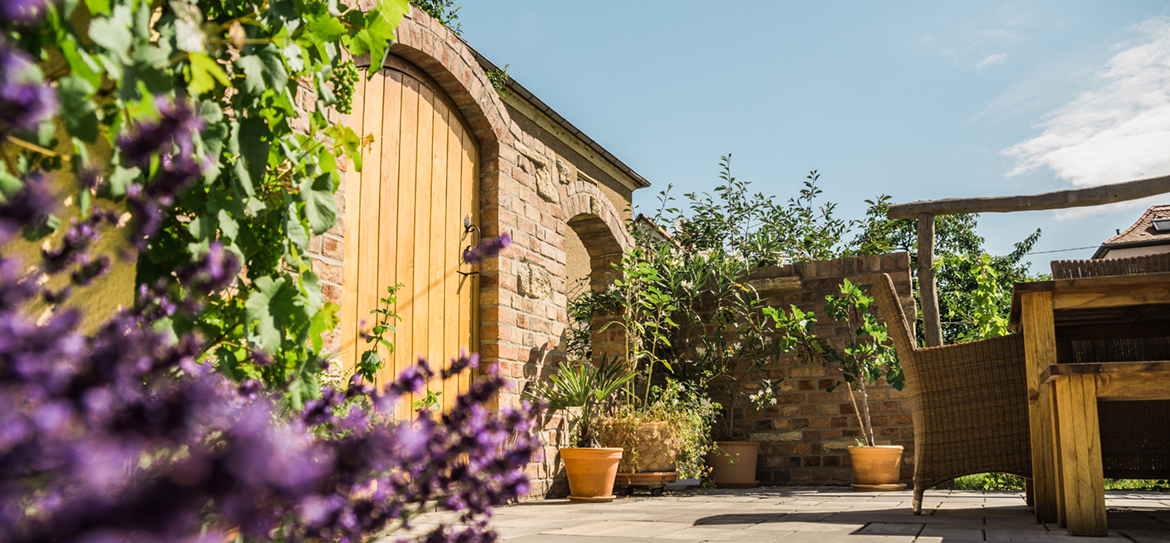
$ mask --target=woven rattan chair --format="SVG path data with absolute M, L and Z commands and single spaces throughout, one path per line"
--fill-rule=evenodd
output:
M 940 347 L 918 348 L 906 320 L 890 276 L 884 275 L 872 288 L 872 293 L 886 322 L 904 370 L 906 389 L 911 394 L 914 431 L 914 514 L 920 514 L 924 490 L 946 480 L 975 473 L 998 472 L 1031 478 L 1031 455 L 1023 338 L 1018 334 Z
M 1123 479 L 1170 479 L 1170 400 L 1123 402 L 1098 402 L 1098 412 L 1104 477 Z M 1072 339 L 1057 335 L 1057 362 L 1095 363 L 1170 360 L 1170 330 L 1167 335 L 1155 337 L 1112 339 Z M 1054 261 L 1051 265 L 1054 279 L 1073 279 L 1103 276 L 1170 272 L 1170 253 L 1112 259 Z

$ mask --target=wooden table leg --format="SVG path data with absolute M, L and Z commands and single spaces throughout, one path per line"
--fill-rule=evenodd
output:
M 1053 380 L 1053 391 L 1056 398 L 1059 454 L 1068 534 L 1078 536 L 1104 536 L 1108 533 L 1106 516 L 1096 394 L 1096 377 L 1092 375 L 1072 375 Z
M 1059 414 L 1061 407 L 1054 382 L 1045 387 L 1049 392 L 1051 419 L 1051 428 L 1054 446 L 1053 455 L 1053 470 L 1055 485 L 1055 493 L 1057 512 L 1057 523 L 1062 527 L 1067 527 L 1067 513 L 1065 505 L 1065 494 L 1063 466 L 1063 461 L 1061 455 L 1061 438 L 1059 420 Z
M 1050 291 L 1025 292 L 1021 297 L 1021 322 L 1024 334 L 1032 458 L 1035 513 L 1038 521 L 1058 522 L 1056 479 L 1054 469 L 1054 446 L 1048 387 L 1041 386 L 1040 376 L 1049 365 L 1056 363 L 1056 347 L 1053 314 L 1052 295 Z

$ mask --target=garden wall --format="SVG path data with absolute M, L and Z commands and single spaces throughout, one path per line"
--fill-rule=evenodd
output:
M 771 370 L 770 379 L 784 379 L 776 405 L 758 413 L 743 411 L 736 414 L 737 425 L 748 432 L 752 440 L 762 442 L 756 475 L 762 485 L 848 485 L 851 481 L 851 465 L 847 448 L 861 436 L 860 424 L 845 389 L 828 392 L 839 374 L 818 363 L 801 361 L 790 355 L 783 355 Z M 793 304 L 817 315 L 816 334 L 841 346 L 848 334 L 847 327 L 824 316 L 825 296 L 839 293 L 838 287 L 843 279 L 862 284 L 871 284 L 883 273 L 891 275 L 907 315 L 914 315 L 909 254 L 903 252 L 802 263 L 757 269 L 748 280 L 772 307 L 786 308 Z M 878 443 L 904 445 L 902 479 L 909 483 L 913 473 L 913 431 L 909 395 L 880 383 L 869 390 L 871 417 Z M 532 496 L 565 496 L 568 489 L 557 453 L 557 446 L 565 446 L 570 428 L 558 414 L 547 414 L 544 428 L 545 448 L 535 460 Z
M 741 427 L 749 432 L 752 440 L 762 442 L 756 476 L 764 485 L 843 485 L 851 482 L 850 458 L 846 448 L 854 444 L 861 435 L 860 424 L 846 390 L 825 391 L 836 382 L 839 374 L 816 362 L 803 362 L 790 355 L 783 355 L 771 373 L 771 379 L 784 378 L 776 405 L 760 413 L 743 412 L 736 415 Z M 836 293 L 843 278 L 859 284 L 872 284 L 882 272 L 891 275 L 907 316 L 915 315 L 908 252 L 802 263 L 760 269 L 752 274 L 753 283 L 765 295 L 770 306 L 786 308 L 793 303 L 805 311 L 815 310 L 817 318 L 816 334 L 841 346 L 848 334 L 846 327 L 823 315 L 825 296 Z M 871 418 L 878 444 L 904 445 L 902 477 L 908 483 L 913 473 L 913 429 L 909 396 L 906 391 L 898 392 L 884 383 L 869 389 Z

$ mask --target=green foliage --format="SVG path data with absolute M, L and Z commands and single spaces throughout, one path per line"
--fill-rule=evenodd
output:
M 987 254 L 984 238 L 976 233 L 978 214 L 935 216 L 935 245 L 936 279 L 939 296 L 940 315 L 946 318 L 942 324 L 944 344 L 984 337 L 992 337 L 994 325 L 990 323 L 993 303 L 995 315 L 1007 315 L 1010 308 L 1012 287 L 1015 283 L 1040 279 L 1029 271 L 1031 263 L 1023 259 L 1041 237 L 1040 228 L 1016 244 L 1008 255 L 992 256 L 985 263 L 981 255 Z M 860 232 L 850 244 L 850 252 L 857 254 L 877 254 L 894 251 L 910 252 L 912 273 L 917 274 L 917 219 L 885 220 L 889 197 L 880 197 L 876 200 L 867 200 L 870 206 Z M 923 344 L 923 329 L 918 326 L 919 340 Z M 920 296 L 916 287 L 914 296 Z M 986 282 L 990 279 L 995 288 Z
M 1024 478 L 1008 474 L 998 473 L 982 473 L 960 477 L 954 480 L 955 489 L 960 490 L 993 491 L 1024 491 Z M 1122 490 L 1166 492 L 1170 491 L 1170 480 L 1113 479 L 1105 478 L 1104 483 L 1105 490 Z
M 176 317 L 162 323 L 178 336 L 194 332 L 208 339 L 206 356 L 214 358 L 223 372 L 236 379 L 255 378 L 284 391 L 292 406 L 317 394 L 317 377 L 321 370 L 321 333 L 337 326 L 337 305 L 325 301 L 306 255 L 310 236 L 325 233 L 337 220 L 334 192 L 341 182 L 336 163 L 343 154 L 360 170 L 360 147 L 366 140 L 341 123 L 330 121 L 329 109 L 339 104 L 337 83 L 349 79 L 349 57 L 368 55 L 374 65 L 382 63 L 407 0 L 381 0 L 369 12 L 322 0 L 257 0 L 144 2 L 140 0 L 49 3 L 45 23 L 29 30 L 11 30 L 9 38 L 40 57 L 43 78 L 56 84 L 61 102 L 61 126 L 34 134 L 31 141 L 12 138 L 21 151 L 5 158 L 6 167 L 20 175 L 34 169 L 97 173 L 98 188 L 78 187 L 74 205 L 95 204 L 110 210 L 124 204 L 128 190 L 149 190 L 160 167 L 157 156 L 149 167 L 138 167 L 117 148 L 118 139 L 159 119 L 161 105 L 175 102 L 195 108 L 202 126 L 193 143 L 197 154 L 209 156 L 198 181 L 162 210 L 161 227 L 137 257 L 136 283 L 142 285 L 164 284 L 183 298 L 184 287 L 172 274 L 219 242 L 248 267 L 229 295 L 212 299 L 194 318 Z M 316 99 L 296 102 L 302 88 Z M 303 123 L 303 130 L 294 129 L 294 118 Z
M 387 350 L 387 355 L 394 353 L 394 344 L 386 338 L 386 334 L 396 332 L 395 322 L 402 319 L 393 309 L 397 301 L 396 292 L 404 286 L 400 283 L 392 286 L 386 286 L 387 296 L 379 300 L 381 305 L 370 312 L 375 316 L 375 324 L 366 336 L 366 342 L 373 345 L 361 354 L 356 370 L 357 374 L 370 383 L 375 382 L 377 374 L 385 364 L 377 350 L 380 345 Z M 428 400 L 431 393 L 428 389 Z
M 506 63 L 504 67 L 499 70 L 487 71 L 486 76 L 493 87 L 500 95 L 502 97 L 506 96 L 506 88 L 511 79 L 508 70 L 509 64 Z
M 567 299 L 568 325 L 565 330 L 565 350 L 570 360 L 587 360 L 592 359 L 592 338 L 593 328 L 592 324 L 595 314 L 618 314 L 622 305 L 621 293 L 615 288 L 598 292 L 591 290 L 587 279 L 580 289 L 580 293 Z
M 698 250 L 724 250 L 750 263 L 751 267 L 776 265 L 785 260 L 803 261 L 829 259 L 840 256 L 845 249 L 839 241 L 853 225 L 834 216 L 836 203 L 817 204 L 822 191 L 817 185 L 820 175 L 816 170 L 809 173 L 797 197 L 789 199 L 786 206 L 777 205 L 770 196 L 750 192 L 750 183 L 739 180 L 731 174 L 731 155 L 721 157 L 719 177 L 722 183 L 714 189 L 715 197 L 704 193 L 689 193 L 684 195 L 689 202 L 690 213 L 684 216 L 678 209 L 663 207 L 656 218 L 660 224 L 679 224 L 672 234 L 680 245 Z M 668 193 L 663 192 L 664 199 L 670 200 Z
M 966 266 L 970 275 L 975 279 L 976 287 L 972 292 L 946 292 L 945 296 L 950 298 L 945 305 L 951 312 L 947 316 L 950 323 L 961 323 L 965 325 L 958 335 L 957 340 L 963 342 L 1007 335 L 1009 331 L 1007 313 L 1000 311 L 1005 299 L 1010 301 L 1010 291 L 1005 292 L 996 279 L 999 274 L 992 265 L 992 256 L 985 254 L 975 257 L 964 255 L 947 258 L 943 263 L 958 268 Z M 965 308 L 971 313 L 964 315 L 959 315 L 954 312 Z
M 661 288 L 662 278 L 645 253 L 648 248 L 636 246 L 623 254 L 619 269 L 622 273 L 622 278 L 615 280 L 614 285 L 621 296 L 622 310 L 620 318 L 607 324 L 603 331 L 613 324 L 624 329 L 626 338 L 625 360 L 628 368 L 632 371 L 639 369 L 644 373 L 643 379 L 644 393 L 641 400 L 644 405 L 649 405 L 649 396 L 655 368 L 662 365 L 668 372 L 672 369 L 668 359 L 662 356 L 663 351 L 671 347 L 669 332 L 678 325 L 669 317 L 677 308 L 670 293 Z
M 827 317 L 845 324 L 849 334 L 841 349 L 811 334 L 811 327 L 816 321 L 812 313 L 806 313 L 793 305 L 788 312 L 767 308 L 763 311 L 773 319 L 779 337 L 778 342 L 784 349 L 814 356 L 842 371 L 842 380 L 827 390 L 831 391 L 842 384 L 846 386 L 863 430 L 865 443 L 871 446 L 876 445 L 869 409 L 867 387 L 882 379 L 899 391 L 905 382 L 895 349 L 890 344 L 886 326 L 878 322 L 873 298 L 865 294 L 867 288 L 844 279 L 839 288 L 840 294 L 827 296 L 824 311 Z M 853 395 L 854 386 L 860 393 L 860 406 Z
M 437 20 L 457 35 L 461 35 L 461 22 L 459 22 L 457 13 L 460 8 L 453 0 L 410 0 L 410 4 L 421 9 L 433 18 Z
M 440 401 L 441 391 L 436 392 L 431 390 L 428 385 L 425 396 L 418 400 L 412 402 L 412 408 L 414 408 L 416 413 L 421 413 L 434 411 L 441 403 Z
M 1145 491 L 1170 492 L 1170 480 L 1164 479 L 1145 480 L 1137 479 L 1107 479 L 1104 480 L 1104 485 L 1106 490 L 1128 490 Z
M 597 432 L 597 421 L 620 388 L 635 376 L 619 363 L 607 363 L 603 359 L 600 364 L 594 365 L 588 362 L 574 362 L 561 364 L 555 373 L 549 376 L 549 381 L 532 381 L 522 395 L 525 399 L 547 402 L 549 408 L 556 410 L 580 409 L 574 446 L 583 447 L 600 447 Z
M 954 482 L 955 489 L 960 490 L 991 491 L 1024 491 L 1024 478 L 1008 474 L 998 473 L 980 473 L 956 478 Z M 1107 478 L 1103 481 L 1105 490 L 1121 490 L 1165 492 L 1170 491 L 1170 480 L 1111 479 Z
M 954 489 L 959 490 L 988 491 L 1024 491 L 1024 479 L 1013 475 L 1001 473 L 981 473 L 959 477 L 954 480 Z

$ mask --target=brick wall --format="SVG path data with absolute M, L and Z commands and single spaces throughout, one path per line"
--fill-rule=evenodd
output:
M 762 442 L 756 477 L 765 485 L 845 485 L 851 481 L 850 457 L 846 449 L 861 436 L 861 426 L 847 392 L 842 388 L 828 393 L 826 389 L 836 383 L 840 373 L 816 362 L 802 361 L 791 355 L 783 355 L 771 372 L 772 379 L 784 378 L 776 405 L 762 412 L 739 412 L 737 419 L 753 440 Z M 843 278 L 860 284 L 871 284 L 883 273 L 891 274 L 907 315 L 914 315 L 908 252 L 802 263 L 756 270 L 751 277 L 760 282 L 788 278 L 790 285 L 799 278 L 799 289 L 775 289 L 767 299 L 768 305 L 786 308 L 793 303 L 805 311 L 815 310 L 817 317 L 816 335 L 841 345 L 848 332 L 845 326 L 826 317 L 823 312 L 825 296 L 836 293 Z M 913 431 L 909 394 L 880 383 L 869 388 L 871 418 L 878 443 L 904 445 L 902 477 L 909 482 L 913 471 Z

